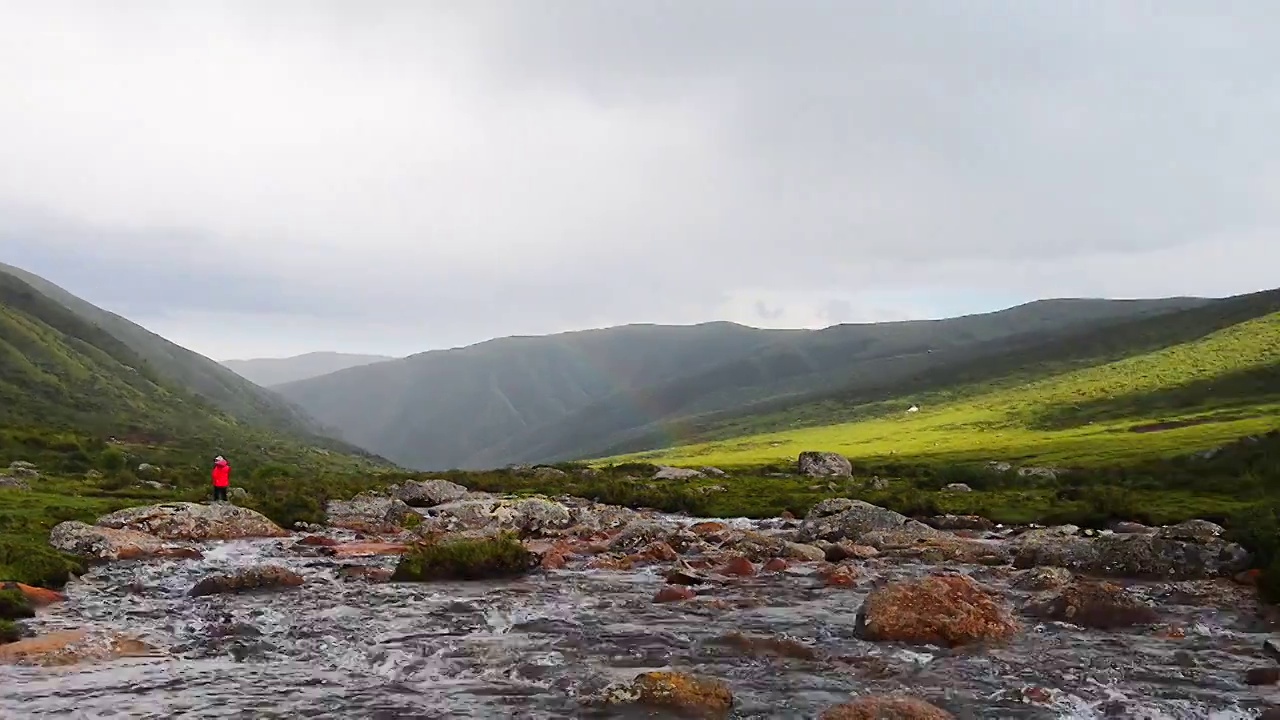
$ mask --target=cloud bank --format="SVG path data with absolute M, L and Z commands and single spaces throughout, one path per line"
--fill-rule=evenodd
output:
M 723 318 L 760 326 L 819 326 L 842 322 L 954 315 L 1050 296 L 1224 295 L 1275 286 L 1280 256 L 1280 137 L 1273 130 L 1280 103 L 1280 10 L 1244 3 L 916 3 L 774 2 L 524 3 L 480 1 L 450 5 L 406 2 L 0 3 L 0 259 L 25 267 L 199 351 L 221 359 L 325 349 L 401 354 L 487 339 L 631 322 L 695 322 Z

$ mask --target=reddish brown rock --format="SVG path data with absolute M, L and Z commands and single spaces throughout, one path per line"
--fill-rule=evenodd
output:
M 337 540 L 329 537 L 318 535 L 309 535 L 300 539 L 297 544 L 305 546 L 334 546 L 340 544 Z
M 860 574 L 857 568 L 847 565 L 839 565 L 822 568 L 819 572 L 819 576 L 825 585 L 831 587 L 851 587 L 855 585 Z
M 0 663 L 17 665 L 66 666 L 86 662 L 99 662 L 124 657 L 152 655 L 154 649 L 139 640 L 115 633 L 94 633 L 81 629 L 55 632 L 6 644 L 0 646 Z
M 817 653 L 813 648 L 794 640 L 783 638 L 745 635 L 739 632 L 732 632 L 718 639 L 718 643 L 735 648 L 747 655 L 755 657 L 772 656 L 809 661 L 817 660 Z
M 928 577 L 893 583 L 873 591 L 867 598 L 859 614 L 862 633 L 865 638 L 874 641 L 896 641 L 952 647 L 974 643 L 1004 641 L 1019 631 L 1020 626 L 1000 600 L 969 577 L 962 575 Z
M 333 556 L 340 557 L 398 555 L 402 554 L 408 550 L 408 546 L 400 543 L 376 542 L 358 542 L 346 543 L 330 546 L 329 551 Z
M 613 555 L 601 555 L 593 558 L 587 565 L 587 569 L 615 571 L 628 571 L 632 569 L 634 564 L 631 558 L 624 556 L 621 557 Z
M 562 553 L 551 551 L 543 555 L 540 563 L 543 570 L 554 570 L 563 569 L 567 564 L 567 559 Z
M 695 523 L 688 528 L 695 535 L 702 537 L 712 535 L 723 534 L 729 530 L 728 526 L 721 522 L 710 521 Z
M 830 545 L 826 551 L 826 559 L 831 562 L 840 562 L 846 560 L 867 560 L 875 557 L 880 554 L 876 548 L 844 540 Z
M 726 684 L 718 680 L 673 672 L 650 672 L 639 675 L 632 683 L 631 689 L 637 703 L 651 707 L 671 709 L 687 716 L 707 718 L 723 718 L 728 716 L 734 702 L 732 693 Z
M 659 590 L 653 598 L 653 602 L 658 603 L 663 603 L 678 602 L 690 600 L 696 597 L 696 592 L 687 586 L 681 585 L 668 585 Z
M 240 569 L 231 574 L 213 574 L 202 579 L 188 592 L 191 597 L 199 597 L 216 594 L 238 593 L 280 589 L 300 586 L 305 582 L 302 576 L 284 567 L 273 565 L 265 565 Z
M 668 543 L 661 541 L 655 541 L 646 546 L 637 554 L 642 561 L 649 562 L 673 562 L 677 560 L 679 556 L 676 552 Z
M 1245 675 L 1245 683 L 1252 686 L 1273 685 L 1280 681 L 1280 667 L 1274 666 L 1254 668 L 1247 671 Z
M 785 521 L 793 521 L 797 519 L 795 515 L 789 511 L 784 510 L 779 517 Z
M 724 575 L 739 577 L 750 577 L 757 574 L 757 569 L 751 561 L 741 556 L 733 556 L 721 567 L 719 572 Z
M 6 582 L 0 585 L 0 590 L 16 590 L 22 593 L 27 599 L 31 606 L 36 607 L 46 606 L 66 599 L 65 595 L 56 591 L 15 582 Z
M 201 559 L 205 556 L 200 550 L 190 547 L 166 547 L 158 550 L 154 553 L 154 557 L 160 557 L 178 559 Z
M 768 561 L 763 567 L 763 572 L 781 572 L 787 570 L 789 566 L 788 562 L 782 558 L 775 558 Z
M 954 720 L 954 715 L 920 699 L 907 696 L 867 696 L 828 709 L 820 715 L 820 720 Z
M 1028 702 L 1036 704 L 1049 704 L 1052 700 L 1052 693 L 1048 690 L 1044 688 L 1034 687 L 1027 687 L 1022 692 L 1023 698 Z

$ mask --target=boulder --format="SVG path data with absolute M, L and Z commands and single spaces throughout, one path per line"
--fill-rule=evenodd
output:
M 818 540 L 837 542 L 843 540 L 858 541 L 864 534 L 878 530 L 895 530 L 903 528 L 909 521 L 907 517 L 896 512 L 861 501 L 844 498 L 832 498 L 818 503 L 810 511 L 796 533 L 796 541 L 809 543 Z
M 95 632 L 80 629 L 53 632 L 0 645 L 0 664 L 27 665 L 50 667 L 67 666 L 89 662 L 101 662 L 123 657 L 147 656 L 154 654 L 155 650 L 142 641 L 115 632 Z
M 786 557 L 797 560 L 806 561 L 822 561 L 826 559 L 826 553 L 823 549 L 811 544 L 787 542 L 784 545 L 786 552 Z
M 65 595 L 59 592 L 45 588 L 32 586 L 15 582 L 5 582 L 0 585 L 0 592 L 7 591 L 16 591 L 25 597 L 26 601 L 33 607 L 41 607 L 65 600 Z
M 896 641 L 952 647 L 981 642 L 998 642 L 1008 639 L 1020 630 L 1020 626 L 997 596 L 981 587 L 972 578 L 962 575 L 928 577 L 892 583 L 870 592 L 859 613 L 858 624 L 862 637 L 874 641 Z
M 944 492 L 972 492 L 972 488 L 968 485 L 964 483 L 950 483 L 942 488 Z
M 1122 521 L 1114 523 L 1110 528 L 1114 533 L 1121 534 L 1146 534 L 1155 532 L 1154 529 L 1137 522 Z
M 866 696 L 828 709 L 819 716 L 819 720 L 954 720 L 954 715 L 920 699 L 908 696 Z
M 20 490 L 30 490 L 29 484 L 26 480 L 9 475 L 0 475 L 0 488 L 4 488 Z
M 863 535 L 860 542 L 877 550 L 880 555 L 887 557 L 908 558 L 934 564 L 946 562 L 989 566 L 1008 565 L 1011 561 L 1011 553 L 1006 547 L 991 543 L 967 539 L 935 530 L 912 520 L 900 530 L 875 531 Z
M 929 518 L 924 522 L 935 529 L 949 531 L 965 530 L 980 531 L 992 531 L 996 525 L 992 520 L 975 515 L 962 515 L 946 514 Z
M 843 456 L 833 452 L 805 451 L 798 456 L 797 468 L 801 474 L 813 477 L 850 477 L 852 473 L 852 463 Z
M 250 497 L 248 492 L 245 488 L 236 486 L 238 487 L 230 487 L 228 490 L 228 501 L 235 503 L 245 503 Z
M 1156 532 L 1157 538 L 1205 544 L 1214 542 L 1220 539 L 1224 531 L 1224 527 L 1205 520 L 1193 519 L 1171 526 L 1163 527 Z
M 707 466 L 699 469 L 703 475 L 713 477 L 727 477 L 729 473 L 719 468 L 711 466 Z
M 840 562 L 846 560 L 865 560 L 873 558 L 879 555 L 879 549 L 866 545 L 860 545 L 851 541 L 841 541 L 834 543 L 824 543 L 825 559 L 830 562 Z
M 664 540 L 674 533 L 675 528 L 667 524 L 645 520 L 640 520 L 627 525 L 619 534 L 610 541 L 608 549 L 615 552 L 634 552 L 657 540 Z
M 460 500 L 466 497 L 469 491 L 466 487 L 443 479 L 431 479 L 423 481 L 409 481 L 394 489 L 394 493 L 396 497 L 412 507 L 431 507 Z
M 533 476 L 537 479 L 547 481 L 551 481 L 560 480 L 568 477 L 567 473 L 559 469 L 547 466 L 541 466 L 533 469 Z
M 158 475 L 160 472 L 160 468 L 149 463 L 142 463 L 137 466 L 136 471 L 137 475 L 142 477 Z
M 690 588 L 684 585 L 667 585 L 660 589 L 653 598 L 653 602 L 657 604 L 662 604 L 674 602 L 681 602 L 691 600 L 696 597 L 696 592 Z
M 19 479 L 28 480 L 38 479 L 41 476 L 35 464 L 25 461 L 13 461 L 9 467 L 9 475 Z
M 228 504 L 216 503 L 208 505 L 188 502 L 177 502 L 124 509 L 100 518 L 96 524 L 102 527 L 133 530 L 149 534 L 163 539 L 190 541 L 223 540 L 256 537 L 282 537 L 288 534 L 265 516 L 253 510 Z
M 608 694 L 608 701 L 615 704 L 630 703 L 673 712 L 679 717 L 727 718 L 734 704 L 732 692 L 726 684 L 718 680 L 676 672 L 648 672 L 638 675 L 628 687 L 615 689 Z
M 660 467 L 656 473 L 651 477 L 655 480 L 686 480 L 705 476 L 701 471 L 685 468 L 669 467 Z
M 1028 570 L 1018 575 L 1011 584 L 1013 588 L 1026 591 L 1042 591 L 1056 589 L 1064 586 L 1071 582 L 1074 576 L 1068 569 L 1057 567 L 1042 567 Z
M 1042 535 L 1027 537 L 1042 531 L 1033 531 L 1015 539 L 1013 565 L 1021 569 L 1044 566 L 1063 567 L 1078 573 L 1105 577 L 1180 580 L 1230 576 L 1249 568 L 1249 553 L 1239 545 L 1219 540 L 1196 542 L 1164 538 L 1156 534 L 1104 535 L 1093 539 L 1062 535 Z
M 55 549 L 84 559 L 113 561 L 148 557 L 160 554 L 166 544 L 155 536 L 135 530 L 93 526 L 77 521 L 65 521 L 55 526 L 50 532 L 49 543 Z
M 267 590 L 273 590 L 301 586 L 304 581 L 301 575 L 286 568 L 276 565 L 265 565 L 245 568 L 232 573 L 210 575 L 200 580 L 188 593 L 192 598 L 216 594 L 229 594 Z
M 1112 629 L 1152 624 L 1158 621 L 1158 615 L 1155 610 L 1124 588 L 1113 583 L 1089 581 L 1080 581 L 1068 585 L 1052 595 L 1032 601 L 1024 608 L 1028 613 L 1037 617 L 1095 629 Z
M 553 534 L 571 527 L 574 523 L 574 516 L 565 505 L 542 498 L 533 497 L 520 499 L 504 498 L 488 498 L 466 499 L 442 504 L 426 510 L 427 518 L 435 520 L 439 528 L 449 532 L 460 531 L 516 531 L 522 535 L 535 537 Z
M 715 639 L 714 643 L 731 647 L 748 656 L 755 657 L 774 657 L 807 661 L 816 661 L 819 657 L 818 652 L 813 648 L 801 642 L 787 638 L 745 634 L 735 631 Z
M 359 495 L 348 501 L 330 501 L 326 506 L 327 521 L 330 526 L 370 534 L 383 534 L 400 532 L 414 511 L 400 499 L 367 492 Z

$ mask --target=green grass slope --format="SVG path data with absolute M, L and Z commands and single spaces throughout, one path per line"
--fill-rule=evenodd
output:
M 827 449 L 865 460 L 908 459 L 939 463 L 997 460 L 1070 465 L 1122 464 L 1143 458 L 1178 455 L 1280 427 L 1280 315 L 1275 292 L 1221 301 L 1222 305 L 1193 310 L 1106 332 L 1086 354 L 1102 358 L 1136 348 L 1136 354 L 1073 368 L 1070 353 L 1057 359 L 1043 348 L 1036 351 L 1045 364 L 1020 370 L 994 365 L 1003 375 L 977 383 L 961 384 L 852 405 L 846 412 L 861 411 L 868 419 L 743 436 L 630 455 L 623 459 L 669 463 L 748 466 L 792 461 L 801 450 Z M 1143 349 L 1250 313 L 1258 316 L 1221 327 L 1200 337 L 1150 350 Z M 820 421 L 824 409 L 803 405 L 792 410 L 796 425 Z M 805 408 L 819 417 L 802 418 Z M 920 412 L 905 412 L 917 402 Z M 783 423 L 786 413 L 769 421 Z
M 16 278 L 88 323 L 101 329 L 132 350 L 160 378 L 172 386 L 181 388 L 245 423 L 316 441 L 333 434 L 296 406 L 277 394 L 253 384 L 217 362 L 173 343 L 120 316 L 97 307 L 42 278 L 19 268 L 0 263 L 0 276 Z M 334 449 L 348 451 L 354 449 L 344 444 L 329 442 Z

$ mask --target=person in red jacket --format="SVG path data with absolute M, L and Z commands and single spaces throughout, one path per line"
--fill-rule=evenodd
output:
M 221 456 L 216 456 L 212 472 L 212 476 L 214 500 L 216 502 L 220 500 L 226 503 L 230 477 L 230 467 L 226 460 Z

